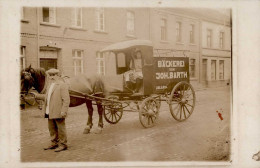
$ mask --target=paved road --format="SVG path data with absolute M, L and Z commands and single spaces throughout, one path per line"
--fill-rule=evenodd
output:
M 172 118 L 167 104 L 162 103 L 158 122 L 155 127 L 146 129 L 141 126 L 137 112 L 125 112 L 119 123 L 114 125 L 107 124 L 104 119 L 104 128 L 102 134 L 94 134 L 97 127 L 97 122 L 98 116 L 96 111 L 94 114 L 94 128 L 90 134 L 82 134 L 85 127 L 88 116 L 86 106 L 83 105 L 69 109 L 68 117 L 66 120 L 69 150 L 58 153 L 51 151 L 44 151 L 43 148 L 49 143 L 49 135 L 47 125 L 47 120 L 43 118 L 43 112 L 39 110 L 35 107 L 31 107 L 21 111 L 21 161 L 25 162 L 60 161 L 155 161 L 212 161 L 225 160 L 229 159 L 230 142 L 229 139 L 230 133 L 229 129 L 230 117 L 230 87 L 221 87 L 219 88 L 198 90 L 196 93 L 197 100 L 195 109 L 191 117 L 184 122 L 178 122 Z M 224 120 L 221 121 L 218 117 L 216 111 L 222 109 Z

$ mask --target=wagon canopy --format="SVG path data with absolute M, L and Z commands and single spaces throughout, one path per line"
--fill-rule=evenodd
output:
M 108 46 L 101 50 L 100 52 L 105 52 L 110 51 L 115 52 L 123 50 L 129 49 L 133 47 L 144 46 L 148 46 L 152 47 L 153 46 L 151 41 L 147 40 L 128 40 L 130 41 L 125 41 L 116 43 Z

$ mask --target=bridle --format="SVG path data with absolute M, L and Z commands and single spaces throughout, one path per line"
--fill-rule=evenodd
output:
M 22 74 L 23 72 L 24 76 L 30 76 L 28 77 L 32 78 L 31 72 L 23 71 Z

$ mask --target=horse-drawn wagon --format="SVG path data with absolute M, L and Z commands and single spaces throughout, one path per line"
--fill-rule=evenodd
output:
M 190 117 L 195 107 L 195 93 L 193 88 L 189 82 L 189 58 L 184 54 L 188 51 L 179 50 L 157 49 L 153 48 L 152 42 L 145 40 L 131 40 L 110 45 L 100 51 L 100 53 L 106 61 L 108 67 L 104 78 L 109 78 L 109 82 L 105 87 L 111 87 L 107 90 L 110 90 L 109 96 L 105 98 L 101 98 L 89 95 L 85 95 L 88 99 L 101 101 L 105 109 L 104 116 L 106 121 L 112 124 L 116 124 L 122 117 L 124 111 L 126 111 L 126 107 L 131 107 L 130 110 L 139 112 L 139 118 L 143 127 L 150 127 L 154 126 L 158 118 L 161 102 L 164 101 L 168 104 L 172 117 L 178 121 L 183 121 Z M 141 67 L 134 65 L 139 63 Z M 141 60 L 139 61 L 135 61 L 136 58 Z M 135 56 L 139 53 L 139 58 Z M 133 104 L 137 107 L 133 108 L 132 104 Z M 139 85 L 137 80 L 141 83 Z M 180 55 L 181 52 L 181 57 L 176 55 Z M 139 86 L 138 90 L 135 89 Z
M 124 111 L 130 110 L 138 112 L 141 125 L 146 128 L 154 126 L 158 118 L 161 105 L 161 102 L 164 101 L 168 104 L 172 117 L 178 121 L 183 121 L 190 117 L 195 107 L 195 93 L 193 88 L 189 82 L 189 59 L 186 55 L 186 51 L 182 50 L 160 49 L 154 49 L 151 41 L 145 40 L 131 40 L 109 45 L 100 51 L 101 57 L 104 58 L 107 66 L 105 74 L 102 78 L 105 82 L 105 87 L 109 92 L 106 97 L 98 96 L 102 93 L 97 92 L 93 93 L 83 91 L 78 88 L 81 87 L 77 84 L 70 89 L 71 104 L 78 105 L 84 103 L 85 100 L 92 101 L 96 101 L 98 105 L 102 105 L 104 108 L 104 117 L 106 121 L 112 124 L 118 123 L 122 117 Z M 90 124 L 92 128 L 92 117 Z M 103 122 L 101 117 L 99 122 Z M 89 79 L 84 80 L 89 82 Z

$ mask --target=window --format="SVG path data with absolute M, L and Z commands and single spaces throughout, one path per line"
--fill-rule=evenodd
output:
M 76 27 L 82 27 L 82 8 L 74 8 L 74 10 L 72 12 L 72 25 Z
M 52 23 L 52 24 L 56 23 L 56 9 L 52 7 L 43 7 L 42 10 L 42 21 L 46 23 Z
M 190 76 L 191 78 L 195 78 L 195 61 L 197 60 L 194 59 L 190 59 Z
M 216 80 L 216 60 L 211 60 L 211 80 Z
M 166 19 L 161 19 L 161 40 L 166 41 L 167 39 L 166 35 L 167 33 L 167 28 L 166 30 L 167 26 L 167 22 Z
M 191 24 L 190 27 L 190 43 L 194 44 L 195 43 L 194 36 L 194 31 L 195 27 L 194 24 Z
M 127 12 L 127 35 L 129 35 L 133 36 L 134 35 L 135 27 L 135 16 L 133 12 Z
M 177 22 L 176 25 L 176 40 L 177 42 L 181 42 L 181 22 Z
M 219 63 L 219 79 L 222 80 L 224 79 L 224 60 L 220 60 Z
M 224 32 L 220 32 L 219 41 L 219 46 L 222 50 L 224 47 Z
M 96 30 L 99 31 L 105 31 L 105 21 L 104 8 L 99 8 L 97 9 L 96 10 Z
M 20 49 L 20 69 L 25 69 L 25 46 L 21 46 Z
M 97 52 L 96 58 L 96 62 L 97 72 L 98 74 L 105 75 L 105 60 L 103 54 L 100 54 L 100 52 Z
M 77 75 L 83 73 L 83 51 L 81 50 L 73 50 L 73 58 L 74 74 Z
M 212 31 L 213 30 L 209 29 L 207 31 L 207 47 L 210 47 L 208 48 L 212 47 Z

